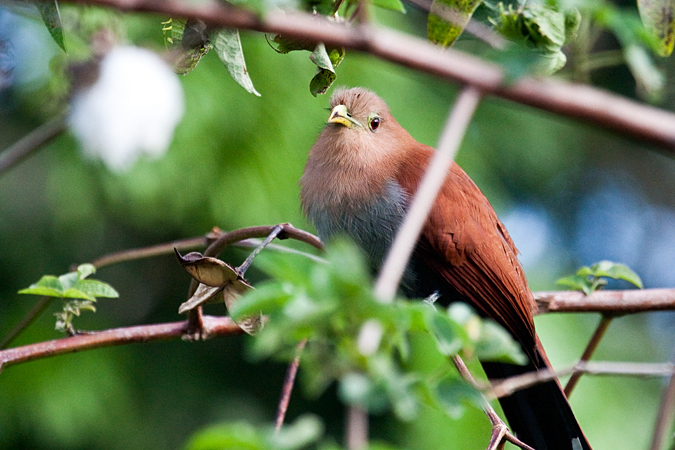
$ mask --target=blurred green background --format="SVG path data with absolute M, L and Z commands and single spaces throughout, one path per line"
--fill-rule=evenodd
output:
M 63 135 L 0 177 L 0 337 L 6 334 L 30 309 L 37 299 L 15 293 L 47 274 L 64 274 L 72 264 L 90 261 L 106 253 L 204 234 L 214 225 L 226 229 L 285 222 L 312 231 L 300 212 L 298 183 L 307 154 L 327 117 L 328 96 L 313 98 L 307 88 L 315 70 L 306 53 L 276 54 L 260 33 L 241 32 L 249 73 L 262 97 L 256 98 L 237 86 L 214 54 L 207 55 L 194 72 L 182 78 L 187 109 L 167 156 L 158 161 L 141 161 L 126 175 L 112 175 L 99 163 L 83 159 L 72 136 Z M 675 164 L 669 155 L 583 124 L 495 98 L 483 99 L 456 159 L 487 195 L 517 243 L 533 290 L 556 290 L 555 279 L 606 258 L 630 265 L 649 287 L 675 287 Z M 195 343 L 176 341 L 109 348 L 41 360 L 7 368 L 0 376 L 0 449 L 180 449 L 199 428 L 222 421 L 272 422 L 286 366 L 273 362 L 251 362 L 246 355 L 246 337 L 230 337 Z M 62 55 L 33 11 L 0 8 L 0 147 L 4 149 L 49 117 L 59 104 L 52 95 L 63 91 Z M 585 376 L 570 400 L 594 449 L 648 448 L 663 380 Z M 185 300 L 189 279 L 171 255 L 102 269 L 95 276 L 115 286 L 121 298 L 99 300 L 97 314 L 86 313 L 75 321 L 76 328 L 91 330 L 179 320 L 177 306 Z M 338 86 L 367 86 L 385 98 L 398 121 L 419 141 L 434 146 L 459 88 L 452 84 L 351 51 L 338 69 Z M 430 409 L 413 423 L 401 424 L 386 416 L 374 418 L 372 436 L 412 449 L 482 449 L 487 443 L 488 422 L 480 411 L 470 410 L 456 421 Z M 666 361 L 672 357 L 675 317 L 670 313 L 654 313 L 615 319 L 597 353 L 597 360 Z M 578 358 L 599 319 L 596 315 L 558 315 L 537 318 L 537 329 L 555 367 L 566 366 Z M 325 419 L 328 433 L 341 440 L 344 413 L 332 390 L 317 399 L 306 399 L 299 388 L 291 401 L 289 420 L 308 410 Z M 162 50 L 161 16 L 101 14 L 116 23 L 135 44 Z M 60 337 L 53 329 L 56 303 L 12 345 L 19 345 Z M 411 9 L 406 16 L 378 11 L 377 20 L 416 34 L 425 33 L 425 14 Z M 599 72 L 594 82 L 633 98 L 635 86 L 626 68 Z M 424 353 L 428 342 L 414 342 L 414 363 L 434 368 L 435 360 Z M 223 258 L 236 264 L 246 257 L 244 250 L 230 250 Z M 672 88 L 660 106 L 673 110 Z M 208 307 L 210 314 L 226 314 L 223 306 Z M 475 44 L 469 37 L 456 46 L 470 49 Z M 249 273 L 253 282 L 261 276 L 253 268 Z M 659 61 L 667 71 L 672 62 Z

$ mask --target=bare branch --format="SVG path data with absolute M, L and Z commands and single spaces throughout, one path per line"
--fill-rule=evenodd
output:
M 499 398 L 508 396 L 519 390 L 566 375 L 578 372 L 595 375 L 609 375 L 643 377 L 671 376 L 675 367 L 672 363 L 643 363 L 621 362 L 579 362 L 573 366 L 559 370 L 543 370 L 531 372 L 501 380 L 492 380 L 492 386 L 487 395 L 492 398 Z
M 426 219 L 443 184 L 470 121 L 481 97 L 479 91 L 472 87 L 465 87 L 459 95 L 453 107 L 449 116 L 439 143 L 438 149 L 431 160 L 404 220 L 386 257 L 374 288 L 375 296 L 383 302 L 390 302 L 394 297 L 400 281 Z
M 0 351 L 0 371 L 7 366 L 42 358 L 64 354 L 124 344 L 181 338 L 187 332 L 188 326 L 187 321 L 111 329 L 89 334 L 83 334 Z M 208 337 L 243 334 L 243 330 L 229 317 L 203 316 L 204 329 L 208 330 Z
M 603 315 L 596 329 L 580 359 L 581 362 L 589 361 L 609 326 L 613 318 L 612 316 L 607 315 Z M 569 398 L 572 392 L 582 375 L 582 372 L 574 372 L 568 381 L 564 389 L 565 395 Z
M 504 422 L 494 410 L 483 394 L 483 410 L 490 421 L 492 427 L 491 438 L 487 450 L 503 449 L 504 442 L 508 441 L 524 450 L 534 450 L 533 448 L 516 438 L 510 431 Z M 462 359 L 459 355 L 452 356 L 452 361 L 462 378 L 476 388 L 480 390 L 481 388 L 475 380 Z
M 48 142 L 59 135 L 66 129 L 66 115 L 64 114 L 54 118 L 35 129 L 5 150 L 0 155 L 0 174 L 9 169 Z
M 498 66 L 452 49 L 442 49 L 424 40 L 395 31 L 366 25 L 354 27 L 299 12 L 288 13 L 273 11 L 261 15 L 221 2 L 183 2 L 176 0 L 73 0 L 71 2 L 113 7 L 125 11 L 154 12 L 170 16 L 199 19 L 213 26 L 246 29 L 267 33 L 276 33 L 295 38 L 366 52 L 385 60 L 428 73 L 465 85 L 474 86 L 484 93 L 494 95 L 605 128 L 619 134 L 661 146 L 669 150 L 675 150 L 675 114 L 639 103 L 609 92 L 584 85 L 549 79 L 542 80 L 525 76 L 512 83 L 507 83 L 503 72 Z
M 348 450 L 358 450 L 366 448 L 368 443 L 369 429 L 369 420 L 367 411 L 359 406 L 353 405 L 349 405 L 347 408 L 347 422 L 345 431 L 346 437 L 345 435 L 346 446 Z
M 652 442 L 650 450 L 660 450 L 669 427 L 673 419 L 673 415 L 675 411 L 675 371 L 671 376 L 668 384 L 664 391 L 657 418 L 654 429 Z
M 56 297 L 52 297 L 44 296 L 39 298 L 39 299 L 34 306 L 14 328 L 4 337 L 0 343 L 0 349 L 3 349 L 9 346 L 18 335 L 22 332 L 38 317 L 43 313 Z
M 556 312 L 595 312 L 619 315 L 662 310 L 675 310 L 675 289 L 648 289 L 636 290 L 605 290 L 597 291 L 588 296 L 578 291 L 565 291 L 535 292 L 534 296 L 537 303 L 537 309 L 533 311 L 534 315 Z
M 283 425 L 290 400 L 291 394 L 294 386 L 302 352 L 307 342 L 306 338 L 298 344 L 296 348 L 296 355 L 292 362 L 289 365 L 287 370 L 277 411 L 277 414 L 275 418 L 275 431 L 279 431 Z

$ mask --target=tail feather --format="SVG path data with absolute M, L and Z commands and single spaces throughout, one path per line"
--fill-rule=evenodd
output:
M 583 433 L 573 413 L 570 405 L 558 381 L 552 380 L 516 392 L 510 396 L 499 399 L 500 403 L 512 431 L 521 440 L 531 446 L 536 450 L 591 450 L 591 447 Z M 502 363 L 483 363 L 483 367 L 489 379 L 500 379 L 538 370 L 534 363 L 530 362 L 527 366 L 520 366 Z M 546 361 L 545 355 L 540 354 L 540 361 Z

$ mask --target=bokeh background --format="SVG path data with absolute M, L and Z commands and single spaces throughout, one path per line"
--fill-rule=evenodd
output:
M 194 72 L 182 78 L 187 109 L 167 156 L 158 161 L 140 161 L 127 175 L 110 174 L 102 164 L 83 159 L 74 139 L 66 133 L 0 177 L 0 336 L 6 334 L 36 302 L 36 298 L 16 294 L 45 274 L 64 274 L 72 264 L 89 261 L 109 252 L 201 235 L 215 225 L 225 229 L 284 222 L 312 231 L 300 212 L 298 182 L 309 150 L 327 117 L 328 96 L 312 97 L 307 86 L 315 70 L 306 53 L 276 54 L 261 34 L 241 32 L 248 69 L 261 98 L 246 93 L 232 79 L 214 54 L 207 55 Z M 482 100 L 456 159 L 485 193 L 514 237 L 533 290 L 554 290 L 558 278 L 606 258 L 627 264 L 641 276 L 646 287 L 675 287 L 675 162 L 668 154 L 581 123 L 495 98 Z M 0 373 L 0 449 L 180 449 L 199 428 L 224 421 L 272 422 L 286 366 L 272 361 L 250 361 L 245 350 L 248 337 L 230 337 L 195 343 L 176 341 L 102 349 L 15 365 Z M 34 10 L 0 7 L 0 148 L 6 148 L 64 106 L 63 53 L 54 43 Z M 585 376 L 570 400 L 594 449 L 648 448 L 664 380 Z M 178 320 L 177 306 L 185 300 L 189 279 L 171 255 L 101 269 L 96 276 L 118 288 L 120 299 L 100 299 L 96 314 L 86 313 L 75 322 L 77 328 L 92 330 Z M 338 70 L 338 85 L 369 87 L 385 98 L 398 121 L 421 142 L 434 146 L 458 90 L 453 84 L 350 51 Z M 372 436 L 412 449 L 480 449 L 486 446 L 488 424 L 481 412 L 470 409 L 455 421 L 429 408 L 413 423 L 402 424 L 387 415 L 374 419 Z M 595 359 L 618 361 L 669 361 L 673 353 L 675 315 L 655 312 L 616 319 L 599 348 Z M 538 332 L 555 366 L 565 366 L 578 358 L 599 319 L 596 314 L 537 317 Z M 90 16 L 114 22 L 127 41 L 162 51 L 161 23 L 166 17 L 91 11 Z M 289 419 L 310 410 L 325 419 L 328 433 L 340 441 L 344 412 L 331 389 L 318 399 L 305 398 L 300 388 L 292 399 Z M 625 66 L 598 72 L 592 81 L 627 97 L 635 97 L 635 85 Z M 410 8 L 406 16 L 378 11 L 376 20 L 422 36 L 425 31 L 425 14 Z M 53 329 L 56 303 L 13 344 L 18 345 L 60 337 Z M 434 366 L 421 342 L 412 362 Z M 246 257 L 244 250 L 229 250 L 223 257 L 236 264 Z M 669 87 L 660 106 L 672 110 L 675 106 Z M 225 314 L 224 306 L 211 306 L 207 313 Z M 470 49 L 474 44 L 469 37 L 456 46 Z M 61 9 L 66 20 L 73 16 L 67 5 Z M 65 38 L 75 56 L 78 44 Z M 671 61 L 658 62 L 672 73 Z M 252 281 L 262 276 L 252 268 Z M 609 287 L 628 288 L 619 282 Z

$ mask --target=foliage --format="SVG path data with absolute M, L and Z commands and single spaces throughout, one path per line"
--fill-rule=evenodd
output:
M 465 400 L 479 406 L 483 400 L 476 390 L 457 377 L 448 359 L 441 372 L 430 378 L 404 365 L 410 354 L 410 335 L 422 333 L 434 336 L 438 352 L 447 357 L 460 354 L 467 358 L 524 363 L 519 346 L 507 332 L 493 323 L 482 320 L 464 304 L 456 304 L 447 309 L 437 308 L 429 302 L 398 300 L 386 305 L 373 297 L 372 288 L 362 256 L 351 242 L 339 241 L 331 245 L 326 256 L 327 265 L 305 258 L 262 254 L 259 264 L 273 278 L 245 294 L 230 310 L 236 321 L 262 311 L 269 319 L 251 345 L 251 354 L 256 358 L 271 357 L 291 360 L 298 344 L 306 340 L 301 366 L 305 388 L 310 395 L 317 396 L 336 381 L 340 397 L 345 403 L 358 406 L 372 412 L 393 411 L 400 420 L 408 421 L 416 417 L 421 404 L 431 403 L 451 416 L 456 415 Z
M 626 281 L 641 289 L 644 287 L 641 279 L 635 272 L 625 265 L 605 260 L 588 267 L 584 266 L 577 270 L 576 274 L 559 279 L 556 283 L 567 286 L 575 290 L 582 290 L 587 296 L 595 291 L 603 288 L 607 283 L 606 278 L 609 278 Z
M 96 311 L 94 304 L 98 297 L 116 298 L 120 296 L 115 289 L 107 283 L 93 279 L 84 279 L 97 271 L 92 264 L 81 264 L 76 271 L 67 273 L 58 277 L 50 275 L 45 275 L 36 283 L 32 284 L 27 288 L 20 290 L 18 294 L 31 294 L 59 298 L 63 299 L 63 311 L 55 314 L 57 318 L 55 327 L 57 331 L 67 332 L 71 334 L 75 333 L 72 323 L 75 316 L 80 316 L 81 310 Z

